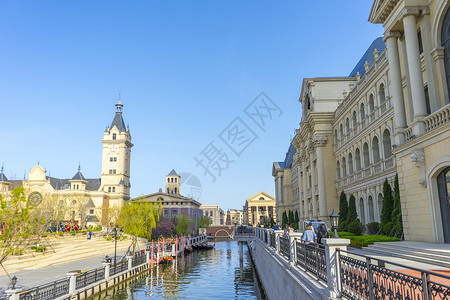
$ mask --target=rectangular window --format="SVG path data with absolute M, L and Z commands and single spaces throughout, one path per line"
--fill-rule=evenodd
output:
M 116 140 L 116 133 L 113 133 L 112 139 L 115 140 Z
M 419 53 L 422 54 L 423 52 L 423 46 L 421 34 L 421 31 L 418 31 L 418 35 L 417 33 L 418 37 L 419 49 Z
M 428 87 L 426 86 L 424 90 L 425 94 L 425 100 L 426 104 L 427 114 L 431 114 L 430 100 L 429 97 Z
M 109 171 L 109 174 L 112 174 L 113 170 L 111 168 Z
M 92 214 L 94 214 L 94 209 L 90 209 L 89 213 Z
M 113 171 L 113 174 L 116 174 L 116 169 L 111 170 Z
M 112 158 L 115 159 L 112 161 L 117 162 L 117 157 Z

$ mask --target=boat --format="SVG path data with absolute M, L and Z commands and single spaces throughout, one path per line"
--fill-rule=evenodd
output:
M 185 247 L 184 252 L 187 253 L 192 253 L 193 252 L 193 248 L 191 247 Z

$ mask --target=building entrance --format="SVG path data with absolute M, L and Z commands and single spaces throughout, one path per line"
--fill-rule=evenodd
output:
M 450 190 L 450 167 L 445 168 L 437 177 L 438 187 L 439 198 L 441 214 L 442 224 L 443 225 L 444 241 L 446 243 L 450 243 L 450 198 L 449 194 Z

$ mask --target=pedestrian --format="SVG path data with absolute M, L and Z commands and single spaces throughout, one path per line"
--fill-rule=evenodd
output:
M 316 239 L 316 235 L 312 226 L 312 223 L 309 223 L 304 232 L 301 239 L 304 243 L 309 244 L 315 243 Z
M 327 238 L 329 237 L 327 229 L 325 225 L 326 224 L 321 224 L 318 231 L 317 238 L 317 243 L 322 244 L 323 241 L 322 240 L 323 238 Z
M 279 228 L 277 224 L 274 224 L 272 228 L 274 230 L 279 230 Z
M 87 239 L 91 240 L 92 236 L 92 232 L 90 230 L 89 233 L 89 238 Z

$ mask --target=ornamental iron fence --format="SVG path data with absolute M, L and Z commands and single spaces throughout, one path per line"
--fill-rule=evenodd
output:
M 338 250 L 339 266 L 341 278 L 342 290 L 342 294 L 349 299 L 368 299 L 372 300 L 385 299 L 431 300 L 433 299 L 446 300 L 450 299 L 450 277 L 439 273 L 423 270 L 366 256 L 358 255 L 341 250 Z M 404 271 L 392 270 L 383 266 L 387 263 Z M 347 255 L 363 257 L 363 261 Z M 371 263 L 376 260 L 378 264 Z M 408 275 L 405 271 L 408 271 Z
M 76 285 L 75 283 L 76 289 L 78 289 L 83 288 L 89 285 L 105 278 L 105 269 L 102 267 L 96 269 L 84 272 L 76 276 Z
M 67 278 L 65 279 L 59 280 L 40 286 L 34 288 L 30 290 L 21 292 L 19 295 L 19 300 L 47 300 L 54 299 L 69 293 L 69 279 Z
M 111 265 L 110 270 L 110 276 L 114 275 L 118 273 L 120 273 L 127 270 L 128 268 L 128 261 L 126 260 L 124 260 L 114 265 Z
M 276 249 L 276 243 L 275 238 L 276 240 L 276 234 L 273 232 L 271 232 L 270 235 L 270 246 L 275 249 Z
M 290 244 L 289 237 L 280 236 L 279 238 L 280 240 L 280 252 L 289 259 L 290 259 Z
M 146 256 L 144 253 L 143 255 L 139 255 L 134 257 L 132 261 L 132 267 L 135 267 L 141 265 L 146 262 Z
M 326 261 L 325 250 L 322 245 L 316 244 L 308 244 L 296 241 L 295 242 L 296 246 L 297 264 L 298 265 L 304 268 L 306 272 L 314 273 L 318 280 L 323 280 L 321 281 L 327 282 L 327 270 Z

